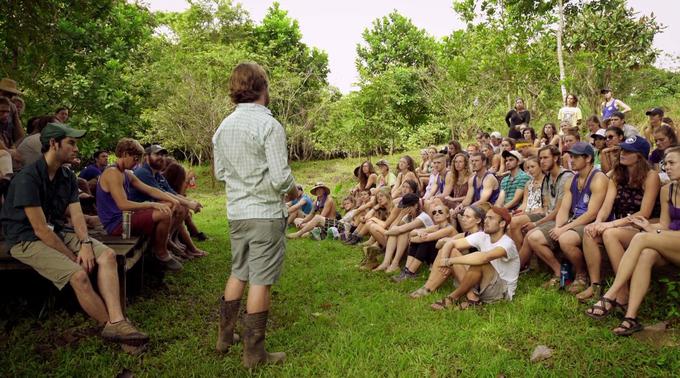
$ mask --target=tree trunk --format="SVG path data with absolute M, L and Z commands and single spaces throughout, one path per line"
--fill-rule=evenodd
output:
M 564 26 L 564 17 L 563 2 L 562 0 L 558 0 L 558 5 L 559 21 L 557 33 L 557 55 L 559 67 L 560 79 L 560 84 L 562 96 L 562 100 L 565 101 L 567 96 L 565 85 L 565 71 L 563 58 L 562 39 L 563 32 Z

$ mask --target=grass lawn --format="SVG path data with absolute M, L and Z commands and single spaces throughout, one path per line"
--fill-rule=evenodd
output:
M 676 335 L 675 346 L 658 346 L 632 338 L 616 337 L 608 330 L 618 323 L 615 317 L 598 323 L 583 315 L 585 307 L 565 293 L 540 289 L 544 277 L 536 272 L 521 277 L 515 300 L 466 311 L 431 312 L 429 304 L 452 290 L 451 284 L 431 296 L 414 301 L 406 295 L 424 283 L 426 270 L 414 281 L 394 285 L 385 275 L 362 272 L 355 267 L 361 256 L 360 248 L 346 246 L 334 241 L 295 240 L 289 243 L 284 271 L 280 283 L 274 287 L 267 346 L 270 351 L 287 351 L 288 359 L 284 365 L 261 368 L 253 374 L 264 376 L 484 376 L 676 376 L 680 370 L 680 338 Z M 213 239 L 199 245 L 211 253 L 207 258 L 188 263 L 183 273 L 166 278 L 164 285 L 144 291 L 131 301 L 128 316 L 152 337 L 147 352 L 138 356 L 130 355 L 96 337 L 74 337 L 73 334 L 92 332 L 93 323 L 80 313 L 71 314 L 58 307 L 41 320 L 19 303 L 18 308 L 2 310 L 3 333 L 0 339 L 0 376 L 113 376 L 127 369 L 137 376 L 245 376 L 250 374 L 240 366 L 241 345 L 236 345 L 228 355 L 218 355 L 214 350 L 218 317 L 218 301 L 229 271 L 229 245 L 223 189 L 219 184 L 212 186 L 209 179 L 201 179 L 197 190 L 191 194 L 206 206 L 196 218 L 199 227 Z M 319 178 L 328 183 L 343 183 L 333 189 L 336 194 L 352 185 L 347 179 L 358 160 L 334 160 L 325 162 L 295 163 L 293 168 L 298 180 L 308 188 Z M 529 358 L 536 345 L 546 345 L 554 349 L 554 357 L 539 363 L 530 363 Z M 641 319 L 648 324 L 654 321 L 646 311 Z M 206 168 L 199 168 L 203 178 L 208 176 Z

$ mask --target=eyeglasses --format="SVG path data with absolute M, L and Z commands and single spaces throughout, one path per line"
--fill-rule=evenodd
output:
M 612 140 L 616 137 L 613 135 L 609 135 L 605 138 L 608 140 Z
M 434 216 L 438 214 L 442 214 L 441 215 L 445 214 L 444 210 L 440 209 L 438 210 L 434 210 L 432 211 L 432 215 Z

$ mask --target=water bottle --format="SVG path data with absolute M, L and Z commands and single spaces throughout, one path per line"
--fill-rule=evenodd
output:
M 561 264 L 560 275 L 560 288 L 562 289 L 569 285 L 571 282 L 570 272 L 571 268 L 571 264 L 569 262 L 565 262 Z
M 315 227 L 311 232 L 311 238 L 314 240 L 321 240 L 321 230 L 319 227 Z
M 340 233 L 337 227 L 329 227 L 327 231 L 327 235 L 331 235 L 333 239 L 339 239 L 340 237 Z

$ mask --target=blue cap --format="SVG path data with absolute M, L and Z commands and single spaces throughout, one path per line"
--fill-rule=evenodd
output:
M 618 145 L 624 150 L 631 152 L 636 152 L 642 154 L 646 158 L 648 158 L 650 149 L 650 145 L 648 141 L 644 138 L 640 136 L 633 136 L 626 139 Z
M 586 155 L 590 156 L 594 158 L 595 154 L 593 147 L 588 143 L 582 142 L 576 142 L 571 148 L 568 152 L 569 153 L 575 155 Z

